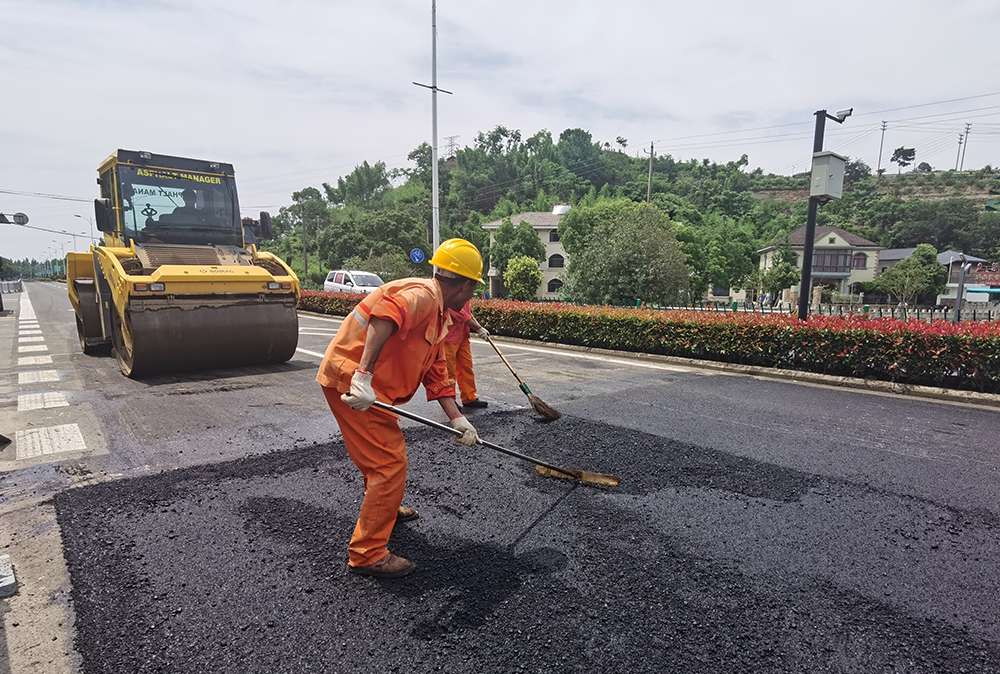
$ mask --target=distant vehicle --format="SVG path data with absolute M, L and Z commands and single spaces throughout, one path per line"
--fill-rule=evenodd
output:
M 384 284 L 383 280 L 376 274 L 370 272 L 350 270 L 334 270 L 329 273 L 324 283 L 324 291 L 333 292 L 347 292 L 369 294 Z

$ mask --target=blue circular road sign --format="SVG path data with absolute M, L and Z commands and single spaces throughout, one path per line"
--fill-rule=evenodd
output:
M 420 248 L 416 248 L 410 251 L 410 257 L 413 262 L 418 264 L 422 262 L 425 257 L 423 252 Z

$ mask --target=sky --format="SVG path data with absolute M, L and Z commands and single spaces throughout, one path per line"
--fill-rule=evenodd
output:
M 601 143 L 627 138 L 627 152 L 645 157 L 652 143 L 656 154 L 725 162 L 749 155 L 749 167 L 784 175 L 809 170 L 815 110 L 855 110 L 844 124 L 827 123 L 825 148 L 876 165 L 895 171 L 887 160 L 897 146 L 915 147 L 917 160 L 947 171 L 960 159 L 958 137 L 971 124 L 962 160 L 965 170 L 1000 165 L 999 3 L 994 0 L 847 0 L 828 3 L 777 0 L 693 2 L 639 0 L 554 2 L 545 0 L 440 0 L 437 4 L 437 86 L 454 94 L 438 94 L 438 144 L 443 157 L 451 136 L 459 148 L 473 144 L 476 134 L 501 125 L 529 136 L 545 128 L 556 138 L 565 128 L 583 128 Z M 0 0 L 0 213 L 29 215 L 28 227 L 0 224 L 0 257 L 47 259 L 89 245 L 98 164 L 118 147 L 233 163 L 244 216 L 277 212 L 299 188 L 335 181 L 362 162 L 384 161 L 390 168 L 411 168 L 407 154 L 432 136 L 431 93 L 412 82 L 432 82 L 431 0 L 308 1 L 304 0 Z

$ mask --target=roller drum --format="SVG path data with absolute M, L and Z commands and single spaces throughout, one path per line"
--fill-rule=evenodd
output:
M 123 373 L 130 377 L 156 373 L 284 362 L 294 355 L 299 337 L 295 298 L 268 299 L 253 298 L 244 300 L 223 299 L 215 300 L 173 300 L 169 301 L 131 300 L 123 317 L 115 311 L 114 344 L 117 358 Z

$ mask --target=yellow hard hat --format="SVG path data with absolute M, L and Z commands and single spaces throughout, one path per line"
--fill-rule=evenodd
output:
M 442 242 L 429 262 L 433 266 L 452 272 L 464 277 L 475 280 L 479 283 L 485 283 L 482 279 L 483 262 L 481 254 L 473 244 L 463 239 L 455 238 Z

